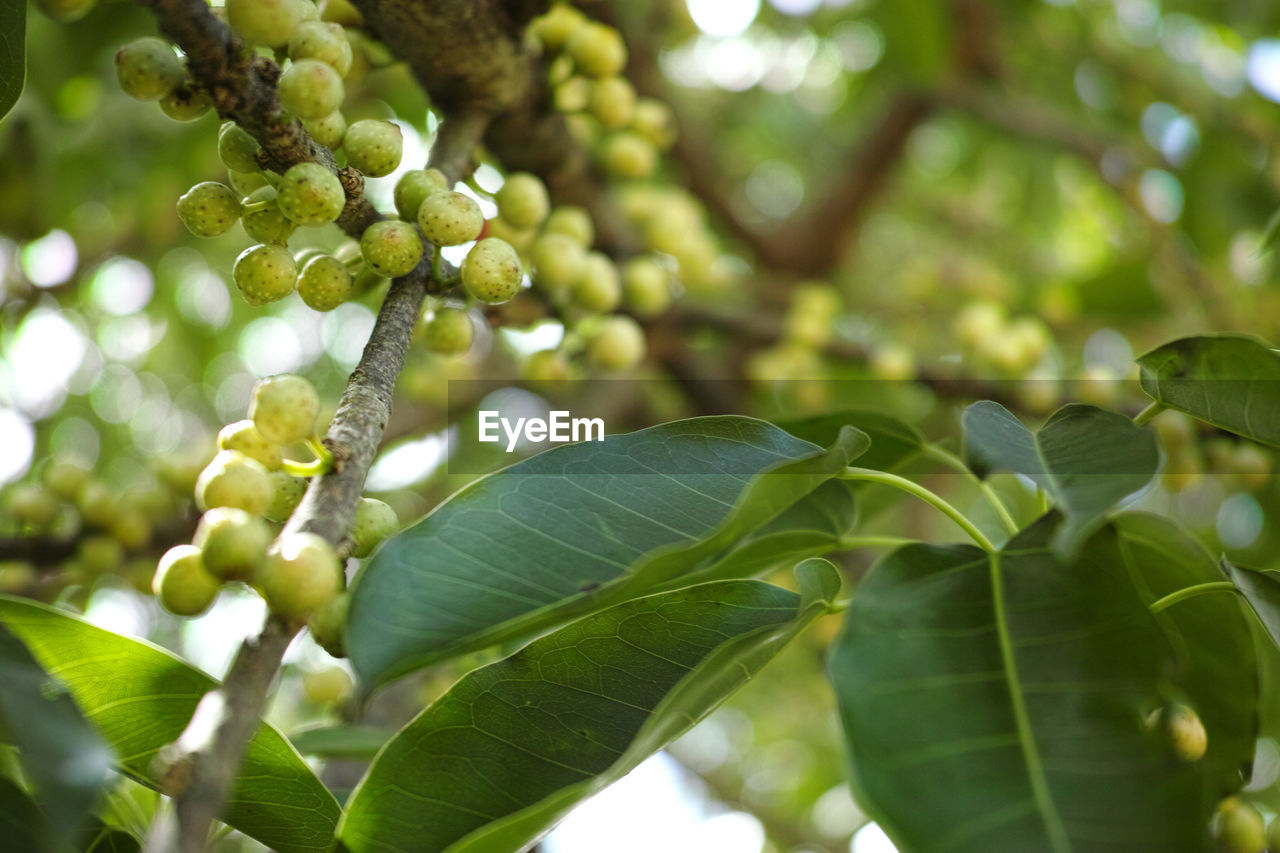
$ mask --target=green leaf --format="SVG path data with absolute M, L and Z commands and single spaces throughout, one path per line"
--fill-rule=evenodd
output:
M 300 731 L 290 736 L 291 741 L 300 754 L 326 758 L 349 759 L 372 759 L 378 751 L 392 736 L 394 732 L 376 728 L 356 726 L 334 726 Z
M 1202 421 L 1264 444 L 1280 447 L 1280 355 L 1261 340 L 1250 336 L 1222 334 L 1183 338 L 1156 348 L 1138 358 L 1142 388 L 1149 396 L 1168 407 L 1184 412 Z
M 1125 497 L 1144 487 L 1158 471 L 1159 455 L 1153 431 L 1135 426 L 1127 416 L 1088 405 L 1072 404 L 1057 410 L 1037 432 L 1032 432 L 1004 407 L 988 400 L 969 405 L 962 417 L 965 462 L 982 478 L 998 469 L 1026 475 L 1053 498 L 1058 509 L 1067 517 L 1055 537 L 1054 546 L 1065 554 L 1082 542 L 1100 524 L 1105 513 Z
M 36 789 L 48 819 L 48 846 L 53 847 L 55 839 L 67 840 L 83 827 L 88 814 L 110 777 L 112 755 L 61 683 L 48 675 L 20 639 L 0 624 L 0 726 L 6 734 L 5 739 L 18 747 L 23 768 Z
M 1160 705 L 1171 649 L 1123 570 L 1116 531 L 1108 526 L 1088 541 L 1071 564 L 1061 560 L 1049 546 L 1057 519 L 1053 514 L 1022 533 L 994 555 L 966 545 L 907 545 L 874 566 L 855 594 L 830 665 L 852 759 L 852 782 L 862 804 L 903 850 L 995 853 L 1032 851 L 1204 851 L 1205 829 L 1211 807 L 1196 766 L 1179 762 L 1162 733 L 1144 728 L 1144 716 Z
M 26 69 L 25 38 L 27 3 L 22 0 L 8 0 L 0 4 L 0 119 L 7 115 L 19 98 L 24 87 Z
M 396 851 L 415 853 L 520 850 L 547 831 L 577 803 L 604 788 L 699 721 L 749 679 L 812 620 L 827 612 L 841 584 L 837 572 L 826 560 L 809 560 L 797 567 L 801 595 L 757 581 L 715 582 L 632 600 L 574 622 L 534 642 L 512 656 L 468 674 L 387 744 L 350 800 L 338 835 L 342 848 L 353 853 Z
M 41 665 L 67 686 L 72 697 L 115 752 L 120 771 L 149 787 L 159 788 L 152 762 L 157 752 L 180 736 L 202 696 L 216 686 L 216 681 L 160 647 L 101 629 L 65 612 L 25 600 L 0 595 L 0 621 L 23 641 Z M 228 824 L 282 853 L 327 851 L 340 810 L 337 802 L 282 735 L 265 723 L 249 743 L 239 779 L 229 798 L 223 818 Z
M 1238 791 L 1249 777 L 1258 732 L 1259 664 L 1242 601 L 1230 592 L 1199 595 L 1171 606 L 1154 616 L 1176 656 L 1171 676 L 1185 695 L 1172 697 L 1193 707 L 1209 734 L 1207 752 L 1201 763 L 1208 764 L 1212 797 L 1217 799 Z M 1224 580 L 1222 571 L 1209 553 L 1174 521 L 1144 513 L 1123 513 L 1112 522 L 1119 536 L 1119 550 L 1132 583 L 1147 606 L 1176 590 Z
M 844 427 L 851 426 L 866 434 L 870 440 L 870 447 L 858 456 L 859 466 L 884 471 L 893 471 L 922 452 L 925 442 L 924 436 L 912 426 L 897 418 L 875 411 L 849 409 L 813 417 L 785 420 L 774 420 L 775 424 L 790 434 L 819 446 L 826 447 L 835 443 Z M 851 483 L 856 487 L 863 487 L 864 483 Z
M 39 851 L 48 843 L 46 819 L 33 799 L 9 778 L 0 777 L 0 837 L 10 849 L 24 851 Z
M 1237 565 L 1223 557 L 1220 565 L 1240 591 L 1273 642 L 1280 648 L 1280 571 L 1272 569 L 1255 569 Z
M 869 444 L 866 435 L 846 426 L 826 451 L 763 421 L 741 416 L 693 418 L 595 442 L 558 447 L 481 479 L 454 495 L 418 524 L 386 543 L 355 580 L 347 632 L 347 649 L 366 690 L 400 674 L 453 655 L 521 637 L 637 595 L 698 580 L 697 573 L 843 470 Z M 785 557 L 772 539 L 768 563 Z M 810 536 L 799 554 L 813 553 Z

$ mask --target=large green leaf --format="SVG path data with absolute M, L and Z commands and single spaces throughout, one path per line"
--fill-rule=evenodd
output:
M 48 842 L 46 819 L 33 799 L 9 778 L 0 777 L 0 836 L 11 849 L 25 851 L 41 851 Z
M 19 98 L 24 88 L 26 68 L 25 39 L 27 4 L 24 0 L 6 0 L 0 3 L 0 120 L 10 111 Z
M 46 672 L 19 638 L 0 624 L 0 732 L 2 739 L 18 747 L 23 768 L 36 787 L 48 818 L 48 844 L 51 848 L 58 837 L 65 840 L 85 826 L 85 819 L 109 779 L 112 759 L 111 752 L 83 715 L 64 686 Z
M 1032 432 L 1004 407 L 990 400 L 969 405 L 962 417 L 965 462 L 981 477 L 999 469 L 1025 475 L 1046 491 L 1066 518 L 1055 536 L 1054 546 L 1064 552 L 1071 550 L 1101 523 L 1104 514 L 1120 500 L 1144 487 L 1156 473 L 1160 459 L 1153 431 L 1137 427 L 1124 415 L 1088 405 L 1072 404 L 1057 410 L 1038 431 Z
M 1182 411 L 1210 424 L 1265 444 L 1280 447 L 1280 355 L 1261 340 L 1249 336 L 1221 334 L 1183 338 L 1163 345 L 1139 357 L 1142 389 L 1152 398 L 1168 407 Z
M 556 448 L 474 482 L 417 524 L 385 544 L 355 582 L 347 631 L 347 650 L 367 689 L 420 666 L 466 651 L 513 639 L 686 578 L 717 559 L 843 470 L 869 444 L 866 435 L 845 426 L 827 451 L 758 419 L 729 416 L 690 419 L 593 442 Z M 771 538 L 769 564 L 787 556 Z M 812 537 L 804 537 L 798 557 L 814 552 Z
M 828 611 L 841 582 L 828 562 L 810 559 L 796 568 L 802 591 L 800 595 L 757 581 L 721 581 L 634 599 L 569 624 L 507 658 L 470 673 L 387 744 L 351 798 L 338 833 L 344 850 L 432 853 L 443 850 L 500 853 L 522 849 L 561 819 L 578 802 L 607 786 L 695 724 L 749 679 L 807 624 Z
M 1238 790 L 1249 776 L 1258 732 L 1259 665 L 1243 604 L 1238 596 L 1220 593 L 1189 598 L 1165 609 L 1155 617 L 1176 655 L 1172 677 L 1185 696 L 1172 697 L 1192 705 L 1209 733 L 1207 754 L 1203 760 L 1212 766 L 1210 782 L 1212 796 L 1220 798 Z M 1200 584 L 1223 581 L 1223 574 L 1216 561 L 1201 545 L 1170 520 L 1145 513 L 1123 513 L 1113 521 L 1125 567 L 1142 600 L 1148 605 L 1175 591 Z
M 1280 649 L 1280 571 L 1272 569 L 1256 569 L 1235 565 L 1224 557 L 1221 561 L 1221 566 L 1243 595 L 1276 646 Z
M 115 752 L 120 771 L 149 787 L 158 788 L 153 759 L 158 751 L 181 735 L 202 696 L 217 685 L 215 680 L 157 646 L 106 631 L 70 614 L 30 601 L 0 596 L 0 619 L 31 651 L 39 663 L 69 689 L 71 696 Z M 283 736 L 265 723 L 249 743 L 239 778 L 229 798 L 223 818 L 229 825 L 283 853 L 327 851 L 340 810 L 336 801 Z
M 866 434 L 870 440 L 870 447 L 858 457 L 859 466 L 884 471 L 893 471 L 921 453 L 926 442 L 924 436 L 912 426 L 895 417 L 875 411 L 850 409 L 805 418 L 774 420 L 775 424 L 790 434 L 819 446 L 831 446 L 838 438 L 842 428 L 851 426 Z M 854 482 L 855 488 L 866 484 Z
M 1209 809 L 1198 767 L 1179 762 L 1162 733 L 1144 728 L 1143 717 L 1163 702 L 1166 670 L 1173 651 L 1126 574 L 1115 528 L 1103 528 L 1067 564 L 1049 547 L 1057 517 L 1053 514 L 1017 536 L 1001 551 L 990 555 L 971 546 L 910 545 L 893 552 L 875 566 L 855 594 L 830 665 L 851 752 L 853 787 L 862 803 L 904 850 L 998 853 L 1090 851 L 1203 851 Z

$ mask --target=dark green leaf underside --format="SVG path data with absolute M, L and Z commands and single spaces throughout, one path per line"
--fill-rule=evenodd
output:
M 833 477 L 868 446 L 867 436 L 845 427 L 828 451 L 796 438 L 770 424 L 752 418 L 727 416 L 690 419 L 593 442 L 556 448 L 477 481 L 450 499 L 419 523 L 386 544 L 359 576 L 354 588 L 347 638 L 352 662 L 367 689 L 407 671 L 462 652 L 521 637 L 589 612 L 697 575 L 734 548 L 752 544 L 747 537 Z M 798 553 L 788 553 L 771 539 L 767 564 L 808 555 L 816 549 L 813 536 L 802 536 Z M 755 564 L 739 552 L 734 564 Z M 831 540 L 830 525 L 820 539 Z
M 1049 547 L 1054 519 L 1050 517 L 1016 537 L 998 554 L 990 557 L 974 547 L 915 545 L 899 549 L 877 564 L 856 593 L 830 666 L 852 755 L 855 792 L 904 850 L 996 853 L 1092 851 L 1201 851 L 1207 815 L 1197 772 L 1178 762 L 1160 735 L 1143 729 L 1144 714 L 1160 704 L 1161 678 L 1169 651 L 1163 636 L 1122 570 L 1115 531 L 1109 528 L 1092 537 L 1071 565 L 1064 565 Z
M 1264 342 L 1248 336 L 1223 334 L 1183 338 L 1163 345 L 1138 358 L 1142 389 L 1156 401 L 1218 427 L 1271 446 L 1280 446 L 1280 356 Z
M 0 119 L 7 115 L 21 95 L 24 87 L 26 68 L 25 43 L 27 4 L 24 0 L 3 0 L 0 4 Z
M 756 581 L 716 582 L 632 600 L 571 623 L 505 659 L 472 672 L 398 734 L 380 754 L 350 801 L 338 837 L 347 850 L 434 853 L 441 851 L 513 851 L 539 837 L 579 801 L 612 782 L 702 718 L 762 667 L 792 636 L 828 608 L 839 587 L 839 577 L 829 562 L 813 560 L 799 566 L 802 596 Z
M 24 642 L 42 666 L 66 685 L 75 701 L 115 752 L 120 770 L 145 785 L 158 787 L 152 764 L 157 751 L 180 736 L 201 697 L 216 685 L 216 681 L 160 648 L 101 629 L 62 611 L 28 601 L 0 596 L 0 621 Z M 283 736 L 264 724 L 249 743 L 239 780 L 230 795 L 224 816 L 227 823 L 282 853 L 303 853 L 328 850 L 340 807 Z

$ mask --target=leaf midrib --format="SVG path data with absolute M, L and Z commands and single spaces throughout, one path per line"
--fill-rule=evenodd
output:
M 1006 617 L 1002 574 L 1000 562 L 1002 556 L 997 552 L 989 555 L 990 579 L 992 590 L 994 618 L 997 629 L 1000 652 L 1009 692 L 1020 747 L 1036 807 L 1044 824 L 1054 853 L 1071 853 L 1072 845 L 1053 801 L 1026 707 Z

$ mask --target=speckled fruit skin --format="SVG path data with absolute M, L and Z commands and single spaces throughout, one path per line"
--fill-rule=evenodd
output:
M 270 527 L 260 518 L 237 508 L 216 507 L 203 514 L 193 538 L 193 544 L 201 549 L 205 569 L 215 577 L 225 581 L 249 579 L 261 564 L 273 537 Z
M 235 507 L 254 515 L 261 515 L 270 504 L 272 495 L 271 485 L 267 470 L 259 463 L 237 451 L 220 451 L 198 477 L 195 492 L 196 501 L 201 510 L 206 511 L 215 507 Z
M 288 519 L 301 501 L 307 489 L 308 481 L 281 471 L 270 474 L 273 491 L 272 503 L 264 513 L 266 519 L 273 522 L 282 523 Z
M 242 295 L 250 305 L 263 305 L 283 298 L 293 291 L 297 274 L 296 265 L 291 254 L 282 246 L 262 244 L 248 248 L 239 255 L 233 267 L 233 278 Z
M 341 146 L 347 129 L 347 121 L 340 110 L 335 110 L 334 112 L 320 119 L 303 119 L 302 123 L 305 129 L 322 145 L 335 150 Z
M 371 498 L 362 498 L 358 506 L 351 534 L 354 545 L 353 555 L 359 558 L 367 557 L 382 542 L 396 533 L 399 528 L 399 520 L 391 506 L 382 501 Z M 460 312 L 468 322 L 464 312 Z
M 297 289 L 305 304 L 317 311 L 330 311 L 350 298 L 354 285 L 352 277 L 345 265 L 335 257 L 327 255 L 321 255 L 306 262 L 298 278 Z
M 431 193 L 420 203 L 417 212 L 417 221 L 427 239 L 438 246 L 450 246 L 463 244 L 478 238 L 484 225 L 483 215 L 477 203 L 466 194 L 450 191 Z
M 296 619 L 308 615 L 334 598 L 341 589 L 343 581 L 341 564 L 334 548 L 320 536 L 310 533 L 285 534 L 268 552 L 264 562 L 255 579 L 255 584 L 263 595 L 272 611 L 286 619 Z
M 589 360 L 598 367 L 608 371 L 622 371 L 634 368 L 643 358 L 647 347 L 643 331 L 637 323 L 629 317 L 619 316 L 612 316 L 604 319 L 598 333 L 593 337 L 588 346 L 587 353 Z
M 343 188 L 337 176 L 328 169 L 317 163 L 306 162 L 297 164 L 286 171 L 277 185 L 277 202 L 283 214 L 298 225 L 309 226 L 320 226 L 336 220 L 341 213 L 346 200 Z
M 220 587 L 219 581 L 204 568 L 200 549 L 192 545 L 178 545 L 166 552 L 160 560 L 152 582 L 152 590 L 165 608 L 176 615 L 192 617 L 207 611 L 216 598 Z
M 218 155 L 228 169 L 244 173 L 256 172 L 259 168 L 256 154 L 260 147 L 256 140 L 246 131 L 237 125 L 229 122 L 223 126 L 219 133 L 218 142 Z
M 342 77 L 346 76 L 352 65 L 353 53 L 344 28 L 340 25 L 329 22 L 309 21 L 298 25 L 290 37 L 288 47 L 289 55 L 293 60 L 312 59 L 328 64 Z
M 314 59 L 302 59 L 294 62 L 282 72 L 277 85 L 277 92 L 281 106 L 299 118 L 313 120 L 321 119 L 331 114 L 341 106 L 345 92 L 341 78 L 331 66 Z
M 403 148 L 403 134 L 399 127 L 391 122 L 369 119 L 351 123 L 344 138 L 343 147 L 347 154 L 349 164 L 368 176 L 379 177 L 391 174 L 400 164 Z
M 386 220 L 372 224 L 366 229 L 360 241 L 361 254 L 368 266 L 381 275 L 392 278 L 406 274 L 415 268 L 423 254 L 423 245 L 417 231 L 408 223 L 397 220 Z
M 302 377 L 290 374 L 284 374 L 260 380 L 254 387 L 249 408 L 249 416 L 261 434 L 270 441 L 283 445 L 295 443 L 311 437 L 319 410 L 318 394 L 309 381 Z
M 487 238 L 478 242 L 468 253 L 462 265 L 461 272 L 462 281 L 467 292 L 480 301 L 491 304 L 504 302 L 512 298 L 521 288 L 522 273 L 519 258 L 514 248 L 506 242 L 498 238 Z
M 242 211 L 242 206 L 234 190 L 223 184 L 215 182 L 202 182 L 194 186 L 180 197 L 177 204 L 177 211 L 180 219 L 192 234 L 203 237 L 215 237 L 227 232 L 238 220 Z
M 271 186 L 262 186 L 249 194 L 245 201 L 246 205 L 268 202 L 265 209 L 243 213 L 241 219 L 245 232 L 253 239 L 265 244 L 284 247 L 298 226 L 287 218 L 279 208 L 276 189 Z
M 217 435 L 217 445 L 220 450 L 232 450 L 240 452 L 258 462 L 270 471 L 278 470 L 283 462 L 279 446 L 265 438 L 250 419 L 244 419 L 224 426 Z
M 545 220 L 551 207 L 546 189 L 540 179 L 530 173 L 518 173 L 510 174 L 495 196 L 500 216 L 517 229 L 535 228 Z
M 171 46 L 163 40 L 153 37 L 144 37 L 131 42 L 120 49 L 115 58 L 118 80 L 123 90 L 132 97 L 139 100 L 157 100 L 165 96 L 183 81 L 185 75 L 180 61 Z
M 449 190 L 448 180 L 439 169 L 412 170 L 403 174 L 397 183 L 394 192 L 394 202 L 400 217 L 406 221 L 416 221 L 421 203 L 432 194 Z

